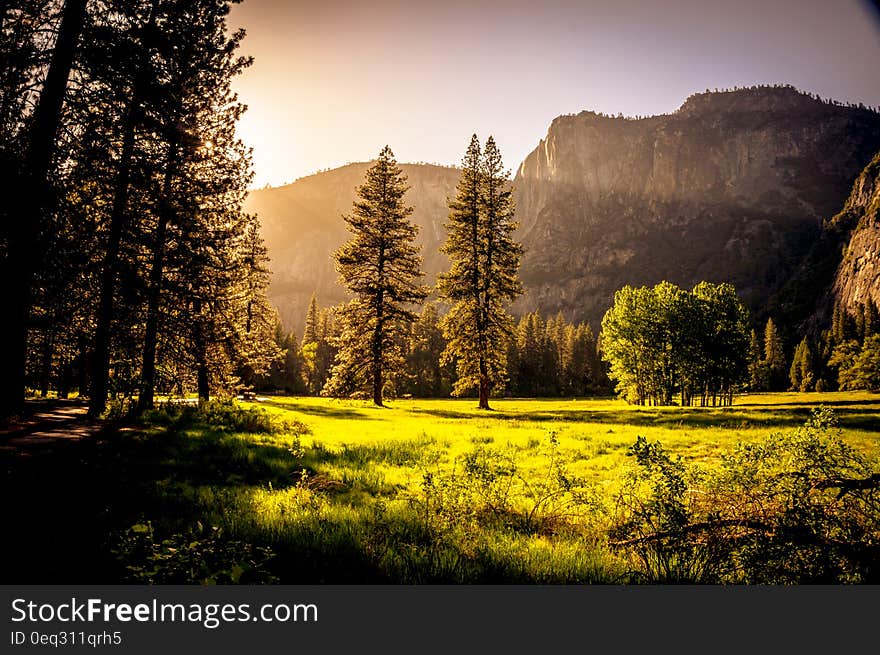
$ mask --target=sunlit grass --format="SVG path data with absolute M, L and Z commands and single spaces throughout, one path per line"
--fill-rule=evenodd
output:
M 421 479 L 421 469 L 427 462 L 448 464 L 478 446 L 512 451 L 522 468 L 539 470 L 545 465 L 546 449 L 551 433 L 558 439 L 559 449 L 573 474 L 610 484 L 627 464 L 626 452 L 639 436 L 661 441 L 669 449 L 691 461 L 710 464 L 737 443 L 758 440 L 773 432 L 795 428 L 803 423 L 811 409 L 822 403 L 833 408 L 839 419 L 844 440 L 869 454 L 880 455 L 880 396 L 865 392 L 755 394 L 740 396 L 732 408 L 635 407 L 615 399 L 500 399 L 493 401 L 493 412 L 480 411 L 472 399 L 392 400 L 384 409 L 367 402 L 304 397 L 275 397 L 256 404 L 284 419 L 302 421 L 311 431 L 301 442 L 308 448 L 307 461 L 317 470 L 340 479 L 347 472 L 368 468 L 382 474 L 385 484 L 410 488 Z

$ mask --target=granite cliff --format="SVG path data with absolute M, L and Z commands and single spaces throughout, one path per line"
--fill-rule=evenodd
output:
M 822 221 L 840 210 L 858 173 L 880 148 L 880 115 L 867 109 L 827 103 L 785 86 L 699 94 L 690 98 L 673 114 L 636 120 L 603 116 L 590 112 L 557 118 L 537 148 L 523 162 L 514 181 L 523 242 L 526 246 L 522 275 L 528 293 L 518 304 L 521 309 L 561 310 L 570 317 L 597 323 L 610 304 L 615 290 L 626 284 L 652 284 L 664 279 L 689 287 L 701 280 L 732 282 L 750 306 L 760 314 L 770 298 L 783 287 L 822 234 Z
M 833 289 L 835 298 L 841 305 L 854 313 L 858 306 L 864 304 L 869 299 L 880 308 L 880 152 L 855 181 L 852 192 L 841 214 L 835 217 L 835 221 L 854 225 L 840 264 L 836 272 Z

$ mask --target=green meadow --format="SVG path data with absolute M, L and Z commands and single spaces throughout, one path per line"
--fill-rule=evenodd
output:
M 819 404 L 832 409 L 840 426 L 834 433 L 876 468 L 880 453 L 880 395 L 851 393 L 747 394 L 727 408 L 636 407 L 614 399 L 496 399 L 491 412 L 477 410 L 475 400 L 392 400 L 382 409 L 365 402 L 298 397 L 270 397 L 247 403 L 213 403 L 203 408 L 169 405 L 148 414 L 140 425 L 111 428 L 96 442 L 8 464 L 7 484 L 22 502 L 5 505 L 6 523 L 20 526 L 21 540 L 4 544 L 5 579 L 175 583 L 374 583 L 625 583 L 646 581 L 633 555 L 616 546 L 611 532 L 625 480 L 636 467 L 631 449 L 639 437 L 658 443 L 687 466 L 710 472 L 740 443 L 759 444 L 772 434 L 796 431 Z M 650 577 L 648 581 L 688 581 L 688 573 L 679 573 Z
M 375 471 L 393 485 L 408 487 L 416 482 L 420 473 L 411 465 L 427 452 L 447 463 L 480 445 L 516 450 L 522 465 L 539 470 L 546 463 L 542 453 L 551 433 L 557 436 L 561 453 L 574 471 L 600 482 L 611 482 L 627 463 L 626 451 L 640 435 L 663 444 L 688 460 L 708 463 L 738 442 L 760 439 L 771 432 L 795 428 L 804 423 L 815 406 L 824 405 L 836 411 L 845 441 L 869 453 L 880 454 L 880 395 L 854 392 L 826 393 L 777 393 L 740 396 L 733 407 L 720 408 L 640 407 L 615 399 L 494 399 L 491 412 L 478 410 L 474 399 L 392 400 L 382 409 L 366 401 L 279 397 L 253 403 L 280 418 L 300 422 L 310 430 L 301 443 L 322 453 L 334 453 L 339 457 L 323 459 L 318 454 L 312 463 L 329 476 L 351 474 L 354 469 Z M 412 454 L 402 461 L 394 452 Z

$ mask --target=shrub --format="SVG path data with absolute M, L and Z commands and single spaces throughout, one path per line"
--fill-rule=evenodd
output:
M 195 425 L 204 425 L 218 431 L 274 434 L 282 432 L 308 433 L 308 429 L 303 423 L 277 420 L 263 408 L 255 407 L 244 407 L 232 399 L 219 399 L 195 404 L 172 402 L 164 403 L 157 408 L 145 413 L 143 418 L 146 422 L 178 428 L 183 428 Z
M 736 582 L 780 584 L 797 583 L 876 583 L 880 578 L 880 473 L 873 472 L 875 465 L 840 439 L 832 410 L 819 407 L 802 428 L 790 433 L 775 434 L 758 444 L 742 444 L 723 459 L 720 469 L 710 476 L 668 454 L 659 443 L 649 443 L 640 436 L 630 451 L 637 464 L 619 495 L 612 533 L 613 544 L 627 553 L 637 567 L 636 574 L 651 582 Z

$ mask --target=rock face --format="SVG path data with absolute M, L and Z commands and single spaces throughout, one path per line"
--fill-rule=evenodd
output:
M 880 152 L 857 179 L 842 212 L 833 220 L 854 225 L 848 245 L 844 251 L 842 260 L 837 270 L 833 288 L 835 299 L 846 308 L 854 312 L 859 305 L 864 305 L 869 298 L 880 307 Z
M 270 299 L 278 309 L 284 325 L 300 334 L 311 295 L 316 292 L 321 306 L 336 304 L 346 299 L 345 290 L 338 284 L 332 253 L 350 237 L 342 216 L 351 210 L 357 186 L 363 183 L 364 174 L 370 163 L 355 163 L 333 170 L 302 178 L 288 185 L 250 192 L 244 210 L 259 215 L 265 240 L 271 257 L 272 278 L 269 293 Z M 437 272 L 448 268 L 448 259 L 438 250 L 445 239 L 446 204 L 448 195 L 453 195 L 460 174 L 457 169 L 424 164 L 400 164 L 411 186 L 404 200 L 414 207 L 413 222 L 420 226 L 419 240 L 421 244 L 427 283 L 434 284 Z
M 521 238 L 526 248 L 521 275 L 528 294 L 517 303 L 520 310 L 563 311 L 569 319 L 588 320 L 595 326 L 611 303 L 614 291 L 625 284 L 653 284 L 665 279 L 688 288 L 701 280 L 733 283 L 749 305 L 758 311 L 784 285 L 821 233 L 822 219 L 836 213 L 846 199 L 854 179 L 880 147 L 880 115 L 868 110 L 825 103 L 786 86 L 693 95 L 675 114 L 637 120 L 607 117 L 588 112 L 557 118 L 537 148 L 524 160 L 514 180 Z

